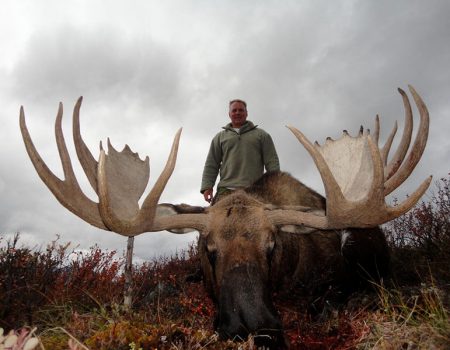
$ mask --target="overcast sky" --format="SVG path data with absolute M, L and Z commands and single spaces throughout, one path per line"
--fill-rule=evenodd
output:
M 403 104 L 396 87 L 406 88 L 411 83 L 423 98 L 430 111 L 431 122 L 428 146 L 421 161 L 411 177 L 393 196 L 403 199 L 431 173 L 437 179 L 448 175 L 450 168 L 450 142 L 447 135 L 450 130 L 450 2 L 446 0 L 348 1 L 265 1 L 261 0 L 235 1 L 202 0 L 158 1 L 43 1 L 15 1 L 3 1 L 0 16 L 0 138 L 0 235 L 8 237 L 20 231 L 23 242 L 35 247 L 44 246 L 60 234 L 61 242 L 71 242 L 83 249 L 97 244 L 102 248 L 124 251 L 126 237 L 94 228 L 62 207 L 38 177 L 25 151 L 18 124 L 19 107 L 24 106 L 29 130 L 36 146 L 49 167 L 62 178 L 62 172 L 53 131 L 58 102 L 64 103 L 64 128 L 66 139 L 81 186 L 91 198 L 95 199 L 74 152 L 70 125 L 73 106 L 79 96 L 84 96 L 81 112 L 81 132 L 92 153 L 97 157 L 99 141 L 110 137 L 112 144 L 120 151 L 126 143 L 143 158 L 150 156 L 150 186 L 154 183 L 164 165 L 175 133 L 180 126 L 183 130 L 177 165 L 162 197 L 162 201 L 206 205 L 199 191 L 202 171 L 211 138 L 228 122 L 227 104 L 230 99 L 241 98 L 248 102 L 249 118 L 272 135 L 280 157 L 281 167 L 321 193 L 323 189 L 317 170 L 308 155 L 285 125 L 295 125 L 311 139 L 321 142 L 328 136 L 338 138 L 344 128 L 355 134 L 361 124 L 371 128 L 376 114 L 380 114 L 384 141 L 396 120 L 403 126 Z M 195 234 L 179 236 L 163 232 L 142 234 L 135 239 L 137 259 L 146 259 L 185 248 L 195 238 Z

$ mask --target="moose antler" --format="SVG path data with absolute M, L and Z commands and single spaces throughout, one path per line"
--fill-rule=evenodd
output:
M 312 156 L 323 180 L 327 199 L 326 214 L 303 212 L 291 209 L 276 209 L 268 212 L 267 216 L 274 224 L 301 225 L 321 229 L 335 229 L 351 227 L 373 227 L 397 217 L 409 210 L 425 192 L 431 181 L 431 176 L 404 202 L 394 207 L 387 206 L 384 198 L 404 182 L 411 173 L 422 155 L 428 137 L 429 117 L 425 104 L 413 88 L 409 87 L 420 113 L 420 125 L 415 141 L 407 157 L 412 133 L 412 111 L 407 95 L 400 89 L 405 109 L 405 126 L 401 142 L 391 161 L 387 161 L 392 141 L 397 129 L 396 124 L 383 148 L 378 148 L 379 128 L 379 117 L 376 118 L 374 137 L 367 131 L 362 130 L 357 137 L 350 137 L 346 131 L 338 141 L 328 138 L 323 146 L 311 143 L 300 131 L 293 127 L 288 127 Z M 122 152 L 117 152 L 108 141 L 108 154 L 100 147 L 99 162 L 95 160 L 82 138 L 80 133 L 79 114 L 82 98 L 75 105 L 73 115 L 73 137 L 78 158 L 89 181 L 99 198 L 98 203 L 91 200 L 83 193 L 76 179 L 61 128 L 63 109 L 60 102 L 55 124 L 56 139 L 64 173 L 64 181 L 55 176 L 45 164 L 33 144 L 26 125 L 23 106 L 20 111 L 20 125 L 27 152 L 40 177 L 62 205 L 87 222 L 99 228 L 112 231 L 127 236 L 133 236 L 145 232 L 167 230 L 177 233 L 186 233 L 185 227 L 202 231 L 207 227 L 208 210 L 191 212 L 187 210 L 177 215 L 170 205 L 158 205 L 159 199 L 175 167 L 181 129 L 176 133 L 166 166 L 140 208 L 138 202 L 149 180 L 149 157 L 143 161 L 126 145 Z
M 407 95 L 399 89 L 404 101 L 405 111 L 405 130 L 398 149 L 391 161 L 387 165 L 387 158 L 392 140 L 395 134 L 396 125 L 384 148 L 378 149 L 379 121 L 377 117 L 375 132 L 375 141 L 368 132 L 362 132 L 356 137 L 350 137 L 346 130 L 339 140 L 328 139 L 321 147 L 317 142 L 313 145 L 299 130 L 293 127 L 288 127 L 311 155 L 321 175 L 324 185 L 327 199 L 326 216 L 322 217 L 289 210 L 281 211 L 275 211 L 269 214 L 274 223 L 293 224 L 301 224 L 318 228 L 373 227 L 398 217 L 413 207 L 424 193 L 431 182 L 431 176 L 423 182 L 415 192 L 402 203 L 394 207 L 387 206 L 384 198 L 401 184 L 410 175 L 423 153 L 427 140 L 429 124 L 429 115 L 426 106 L 413 87 L 408 86 L 420 113 L 420 123 L 418 133 L 408 157 L 403 161 L 408 150 L 412 131 L 412 115 L 411 108 Z
M 73 114 L 73 136 L 77 155 L 84 171 L 91 185 L 99 197 L 98 203 L 91 200 L 83 193 L 75 176 L 64 138 L 61 126 L 63 107 L 60 102 L 55 124 L 55 135 L 64 173 L 64 180 L 59 179 L 47 166 L 37 151 L 32 141 L 26 125 L 23 106 L 20 110 L 20 127 L 27 152 L 39 176 L 62 205 L 87 222 L 101 229 L 113 231 L 122 235 L 131 236 L 150 231 L 159 231 L 158 227 L 167 225 L 169 221 L 175 226 L 192 227 L 202 227 L 202 218 L 194 220 L 191 226 L 186 226 L 186 217 L 155 219 L 158 201 L 173 171 L 175 166 L 181 129 L 176 133 L 168 160 L 164 169 L 140 209 L 138 202 L 144 191 L 149 179 L 149 161 L 148 157 L 143 161 L 126 145 L 122 152 L 118 152 L 113 148 L 108 139 L 108 155 L 103 149 L 100 143 L 100 153 L 99 162 L 96 161 L 82 139 L 80 132 L 79 113 L 82 101 L 80 96 L 75 106 Z

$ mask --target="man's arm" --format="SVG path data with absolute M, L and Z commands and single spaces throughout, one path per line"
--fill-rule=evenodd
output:
M 263 140 L 262 149 L 262 153 L 264 164 L 266 171 L 280 171 L 280 165 L 278 156 L 276 151 L 275 146 L 271 137 L 268 133 L 265 133 Z
M 219 173 L 220 166 L 222 158 L 222 153 L 221 149 L 218 134 L 213 139 L 211 143 L 209 151 L 205 162 L 204 171 L 203 169 L 201 188 L 200 192 L 203 194 L 206 201 L 209 202 L 212 200 L 213 194 L 213 188 L 217 177 Z

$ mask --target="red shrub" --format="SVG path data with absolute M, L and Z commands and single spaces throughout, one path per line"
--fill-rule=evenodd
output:
M 441 178 L 435 187 L 436 191 L 430 194 L 428 200 L 420 202 L 409 212 L 385 225 L 384 231 L 392 249 L 394 266 L 393 270 L 401 280 L 410 280 L 415 282 L 426 275 L 432 275 L 446 280 L 450 280 L 450 274 L 447 267 L 450 260 L 450 178 Z

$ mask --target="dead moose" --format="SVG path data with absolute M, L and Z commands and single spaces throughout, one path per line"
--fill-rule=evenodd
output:
M 384 237 L 378 226 L 401 215 L 414 206 L 431 183 L 431 176 L 422 183 L 419 188 L 402 203 L 394 207 L 386 206 L 385 197 L 398 187 L 407 179 L 422 156 L 428 136 L 429 119 L 427 107 L 411 85 L 410 90 L 420 114 L 420 123 L 415 140 L 410 148 L 413 125 L 412 110 L 406 93 L 400 89 L 405 109 L 405 127 L 397 151 L 388 162 L 388 156 L 397 127 L 395 126 L 383 147 L 379 147 L 379 121 L 377 116 L 373 135 L 362 128 L 358 136 L 352 137 L 345 131 L 339 140 L 327 139 L 323 145 L 313 144 L 296 128 L 288 127 L 313 158 L 323 180 L 326 199 L 286 173 L 268 173 L 247 189 L 238 191 L 224 198 L 213 206 L 205 208 L 186 205 L 157 204 L 175 166 L 181 129 L 177 132 L 166 166 L 140 208 L 138 201 L 146 188 L 149 178 L 149 159 L 142 160 L 126 145 L 122 152 L 118 152 L 108 143 L 108 154 L 101 145 L 98 161 L 94 158 L 81 137 L 79 119 L 82 97 L 77 101 L 73 114 L 73 135 L 76 152 L 83 169 L 98 197 L 98 203 L 91 200 L 83 193 L 77 182 L 61 128 L 63 110 L 60 102 L 55 125 L 56 140 L 64 172 L 64 181 L 55 176 L 45 164 L 33 144 L 26 126 L 23 107 L 20 112 L 20 125 L 27 152 L 39 176 L 62 205 L 87 222 L 99 228 L 128 236 L 164 230 L 180 233 L 196 230 L 200 233 L 199 248 L 206 285 L 217 304 L 216 328 L 222 338 L 245 338 L 250 334 L 259 335 L 262 344 L 276 347 L 282 345 L 282 324 L 272 303 L 271 292 L 275 289 L 284 289 L 299 286 L 306 288 L 338 284 L 351 286 L 357 283 L 356 278 L 376 278 L 386 273 L 389 263 L 389 255 Z

